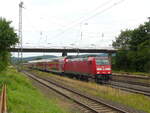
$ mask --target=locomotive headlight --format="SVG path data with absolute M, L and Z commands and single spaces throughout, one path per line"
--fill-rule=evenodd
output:
M 97 70 L 102 70 L 102 68 L 97 68 Z
M 105 70 L 112 70 L 109 68 L 105 68 Z

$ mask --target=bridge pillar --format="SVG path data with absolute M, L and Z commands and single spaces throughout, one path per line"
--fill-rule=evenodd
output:
M 67 56 L 67 52 L 65 50 L 63 53 L 62 51 L 62 56 Z
M 111 65 L 112 63 L 112 53 L 108 53 L 108 57 L 110 61 Z

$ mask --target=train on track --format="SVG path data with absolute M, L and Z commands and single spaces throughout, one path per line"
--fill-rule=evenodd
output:
M 33 69 L 37 69 L 43 71 L 57 73 L 62 75 L 66 75 L 70 77 L 74 77 L 78 79 L 86 80 L 88 81 L 90 79 L 95 79 L 96 82 L 106 82 L 110 80 L 112 75 L 111 63 L 109 58 L 107 57 L 97 57 L 93 56 L 83 57 L 73 57 L 67 56 L 69 57 L 63 57 L 51 59 L 47 59 L 31 61 L 28 63 L 28 67 Z

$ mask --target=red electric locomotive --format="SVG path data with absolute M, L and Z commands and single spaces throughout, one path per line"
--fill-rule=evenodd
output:
M 96 80 L 96 82 L 108 81 L 111 77 L 112 74 L 111 69 L 111 65 L 110 61 L 108 57 L 86 57 L 82 58 L 78 57 L 70 57 L 72 58 L 66 57 L 60 57 L 62 58 L 58 58 L 47 60 L 42 60 L 30 62 L 30 67 L 41 70 L 46 71 L 53 72 L 61 74 L 68 75 L 70 77 L 75 77 L 79 79 L 83 79 L 88 80 L 90 78 L 92 78 Z
M 93 78 L 97 81 L 95 82 L 108 81 L 111 77 L 112 73 L 111 70 L 111 66 L 110 61 L 108 57 L 88 57 L 86 58 L 78 58 L 66 59 L 64 67 L 64 72 L 67 73 L 71 74 L 77 78 L 87 79 L 88 80 L 89 78 Z

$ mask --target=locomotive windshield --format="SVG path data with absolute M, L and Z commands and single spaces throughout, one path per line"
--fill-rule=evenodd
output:
M 108 59 L 96 59 L 96 64 L 99 65 L 110 65 L 110 63 Z

